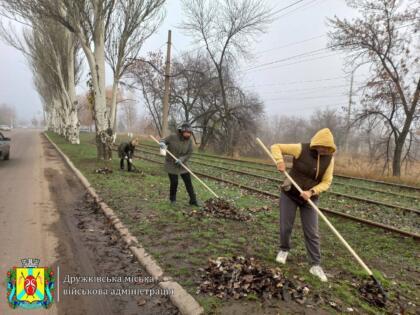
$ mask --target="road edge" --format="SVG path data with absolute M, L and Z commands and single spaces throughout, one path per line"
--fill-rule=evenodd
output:
M 57 151 L 63 159 L 67 165 L 74 173 L 88 192 L 100 206 L 103 212 L 119 233 L 121 237 L 138 261 L 152 277 L 158 279 L 159 285 L 162 289 L 172 289 L 174 294 L 169 296 L 171 301 L 179 310 L 184 315 L 199 315 L 204 313 L 203 307 L 196 301 L 194 297 L 187 292 L 178 282 L 172 280 L 172 278 L 164 275 L 164 271 L 157 263 L 150 254 L 148 254 L 136 237 L 134 237 L 120 220 L 112 208 L 111 208 L 103 201 L 101 199 L 85 176 L 76 168 L 71 160 L 67 156 L 50 138 L 44 131 L 42 134 Z

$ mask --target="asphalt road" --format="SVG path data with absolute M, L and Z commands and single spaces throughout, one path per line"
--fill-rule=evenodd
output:
M 124 270 L 129 273 L 144 274 L 143 270 L 130 259 L 129 253 L 125 252 L 121 243 L 112 246 L 108 245 L 110 232 L 104 232 L 109 228 L 99 212 L 94 218 L 89 208 L 83 212 L 85 192 L 77 179 L 39 130 L 20 129 L 5 133 L 12 138 L 10 161 L 0 161 L 0 314 L 113 314 L 177 314 L 176 310 L 167 298 L 147 300 L 142 312 L 138 310 L 138 301 L 134 298 L 125 297 L 110 299 L 104 296 L 63 296 L 61 287 L 55 295 L 56 301 L 49 310 L 11 310 L 6 301 L 6 272 L 14 266 L 21 266 L 21 258 L 37 258 L 41 260 L 40 267 L 52 267 L 55 271 L 59 266 L 61 277 L 57 282 L 62 284 L 64 275 L 95 275 L 112 272 L 112 270 Z M 79 229 L 87 224 L 88 228 Z
M 51 266 L 56 263 L 58 256 L 57 250 L 58 242 L 57 235 L 51 231 L 51 227 L 58 221 L 58 213 L 51 196 L 47 181 L 44 176 L 44 170 L 51 163 L 45 160 L 39 132 L 31 130 L 19 130 L 5 133 L 13 138 L 11 153 L 11 159 L 7 161 L 0 161 L 0 275 L 1 279 L 0 300 L 0 314 L 16 314 L 16 310 L 12 312 L 6 302 L 6 274 L 8 269 L 14 266 L 21 266 L 20 258 L 38 258 L 42 260 L 40 266 Z M 48 313 L 56 314 L 57 310 L 55 305 Z M 37 313 L 47 313 L 42 311 Z

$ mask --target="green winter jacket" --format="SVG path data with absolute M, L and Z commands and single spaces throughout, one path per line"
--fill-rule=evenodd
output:
M 181 160 L 184 166 L 190 158 L 193 152 L 193 147 L 191 138 L 187 140 L 183 138 L 181 134 L 173 134 L 161 140 L 160 142 L 164 142 L 167 146 L 167 149 L 176 157 Z M 166 173 L 178 175 L 183 174 L 188 172 L 180 165 L 176 165 L 174 160 L 168 153 L 165 158 L 165 166 L 164 166 Z

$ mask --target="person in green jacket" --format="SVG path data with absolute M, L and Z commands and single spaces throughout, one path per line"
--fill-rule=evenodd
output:
M 170 192 L 169 197 L 171 204 L 175 204 L 178 184 L 178 175 L 180 175 L 183 180 L 190 199 L 190 205 L 199 206 L 194 190 L 190 174 L 182 167 L 181 163 L 185 165 L 191 157 L 193 151 L 192 138 L 191 140 L 192 130 L 190 123 L 185 122 L 178 128 L 178 132 L 160 140 L 160 148 L 163 150 L 168 150 L 177 158 L 176 160 L 167 154 L 165 160 L 165 170 L 168 174 L 170 182 Z

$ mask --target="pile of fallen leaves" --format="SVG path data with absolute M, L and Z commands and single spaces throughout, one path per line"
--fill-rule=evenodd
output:
M 113 173 L 112 169 L 106 168 L 108 167 L 104 167 L 102 168 L 96 169 L 94 172 L 98 174 L 102 174 L 104 175 Z
M 238 208 L 231 202 L 221 198 L 211 198 L 206 201 L 203 206 L 200 210 L 195 210 L 189 213 L 190 216 L 211 216 L 239 221 L 248 221 L 252 219 L 252 215 L 248 213 L 243 209 Z
M 358 288 L 359 291 L 363 298 L 370 304 L 379 307 L 384 307 L 386 304 L 386 298 L 382 293 L 378 286 L 372 279 L 367 279 L 369 280 L 363 280 Z
M 285 277 L 279 268 L 268 268 L 255 261 L 253 257 L 247 258 L 240 256 L 235 256 L 231 258 L 223 257 L 219 257 L 215 260 L 209 259 L 208 267 L 204 269 L 199 269 L 204 273 L 202 276 L 202 282 L 197 293 L 204 293 L 224 299 L 232 298 L 239 299 L 248 295 L 252 294 L 264 299 L 279 298 L 288 301 L 291 299 L 301 304 L 305 303 L 310 289 L 305 285 L 296 285 Z

